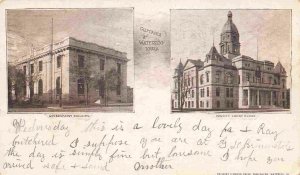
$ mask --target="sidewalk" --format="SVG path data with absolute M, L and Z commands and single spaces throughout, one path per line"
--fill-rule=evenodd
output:
M 197 112 L 214 113 L 257 113 L 262 112 L 260 113 L 269 112 L 289 112 L 290 110 L 291 109 L 279 108 L 276 107 L 272 108 L 256 108 L 244 109 L 240 109 L 226 110 L 228 109 L 222 110 L 200 110 L 202 109 L 196 110 L 185 110 L 185 109 L 181 111 L 176 109 L 173 109 L 172 112 L 177 113 L 182 113 Z
M 109 107 L 120 107 L 133 106 L 133 103 L 111 103 L 106 106 L 102 104 L 90 104 L 86 105 L 84 104 L 74 105 L 66 104 L 62 104 L 62 107 L 59 107 L 59 104 L 49 104 L 48 103 L 47 108 L 52 109 L 64 109 L 81 108 L 93 108 L 98 107 L 102 108 Z

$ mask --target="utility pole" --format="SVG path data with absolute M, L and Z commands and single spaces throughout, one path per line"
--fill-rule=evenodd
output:
M 108 91 L 107 90 L 107 86 L 106 71 L 106 65 L 105 67 L 106 63 L 107 59 L 106 60 L 106 56 L 105 54 L 104 68 L 104 85 L 105 91 L 104 89 L 105 95 L 104 99 L 105 101 L 105 106 L 109 106 L 108 105 L 107 99 L 108 101 L 107 94 Z
M 50 81 L 50 103 L 54 102 L 53 101 L 53 75 L 52 75 L 54 71 L 53 70 L 54 66 L 53 65 L 53 18 L 51 18 L 51 39 L 50 54 L 50 78 L 51 76 Z
M 62 79 L 63 75 L 62 77 L 63 73 L 63 56 L 61 56 L 61 75 L 60 82 L 61 80 L 60 84 L 61 88 L 60 86 L 60 101 L 59 106 L 62 107 L 62 91 L 63 93 L 62 89 L 63 85 L 62 87 L 62 81 L 63 83 Z
M 258 35 L 256 39 L 257 47 L 257 53 L 256 58 L 257 56 L 257 62 L 259 60 L 258 55 L 259 50 L 258 49 Z

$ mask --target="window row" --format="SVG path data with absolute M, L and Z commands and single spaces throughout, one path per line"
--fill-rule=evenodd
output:
M 79 95 L 83 95 L 85 92 L 85 82 L 83 78 L 77 80 L 77 92 Z M 61 79 L 62 78 L 58 77 L 56 79 L 56 94 L 58 95 L 62 93 L 61 83 Z M 105 97 L 104 96 L 105 90 L 104 92 L 105 85 L 103 80 L 100 80 L 99 83 L 99 94 L 101 97 Z M 42 95 L 43 93 L 43 82 L 41 78 L 38 82 L 38 95 Z M 121 94 L 121 86 L 120 84 L 116 86 L 117 95 L 119 95 Z M 35 88 L 32 85 L 31 89 Z M 26 89 L 26 85 L 24 88 Z
M 200 97 L 205 97 L 205 88 L 201 88 L 200 91 Z M 210 93 L 209 88 L 208 86 L 206 89 L 206 96 L 209 97 Z
M 225 75 L 224 79 L 224 83 L 231 84 L 233 84 L 234 77 L 231 72 L 227 72 Z M 215 81 L 216 83 L 220 83 L 221 81 L 221 76 L 222 72 L 220 71 L 216 71 L 215 77 Z
M 39 61 L 38 64 L 38 70 L 39 72 L 43 71 L 43 61 Z M 30 73 L 33 74 L 34 74 L 35 70 L 35 65 L 36 64 L 32 63 L 30 65 Z M 27 73 L 27 67 L 25 66 L 23 66 L 23 72 L 25 76 Z
M 85 80 L 82 78 L 81 78 L 77 80 L 77 91 L 78 95 L 84 95 L 85 93 Z M 101 96 L 103 98 L 104 98 L 105 90 L 105 81 L 102 79 L 101 78 L 98 82 L 98 86 L 99 90 L 98 88 L 99 96 Z M 116 86 L 116 93 L 117 95 L 121 95 L 121 83 L 118 83 Z
M 234 95 L 233 94 L 233 88 L 226 88 L 226 97 L 231 97 L 231 99 Z
M 279 80 L 279 77 L 268 76 L 268 77 L 261 75 L 262 74 L 258 75 L 256 72 L 253 76 L 250 72 L 247 72 L 245 77 L 247 82 L 265 83 L 270 84 L 276 85 L 280 85 L 281 84 Z
M 184 103 L 184 107 L 187 108 L 192 108 L 196 107 L 195 102 L 193 101 L 185 101 Z M 204 108 L 205 106 L 205 101 L 200 101 L 199 106 L 200 108 Z M 209 101 L 206 101 L 206 108 L 210 107 L 209 106 Z M 175 101 L 175 105 L 176 107 L 176 103 Z

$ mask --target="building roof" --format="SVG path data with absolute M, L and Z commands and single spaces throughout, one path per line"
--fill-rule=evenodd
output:
M 219 54 L 216 48 L 214 47 L 216 46 L 212 46 L 208 54 L 209 55 Z
M 182 73 L 184 68 L 184 67 L 182 63 L 180 58 L 180 62 L 175 69 L 175 70 L 174 74 L 177 75 Z
M 227 17 L 228 15 L 228 19 L 227 21 L 224 25 L 222 29 L 222 33 L 231 32 L 231 33 L 235 33 L 239 34 L 237 27 L 235 25 L 232 20 L 232 13 L 233 12 L 229 11 Z
M 200 67 L 203 66 L 203 62 L 199 59 L 198 60 L 188 59 L 187 62 L 189 61 L 196 66 Z
M 31 55 L 27 55 L 19 59 L 16 64 L 20 64 L 27 61 L 36 59 L 40 57 L 48 54 L 52 52 L 57 52 L 57 51 L 62 49 L 63 48 L 72 47 L 74 48 L 83 49 L 91 53 L 102 53 L 109 56 L 120 58 L 123 60 L 128 61 L 126 52 L 122 52 L 114 49 L 102 46 L 95 43 L 79 40 L 73 37 L 67 37 L 57 42 L 53 43 L 53 45 L 50 44 L 34 49 L 34 51 Z
M 274 69 L 274 72 L 277 73 L 282 74 L 286 74 L 285 68 L 284 68 L 280 62 L 280 60 L 276 65 Z

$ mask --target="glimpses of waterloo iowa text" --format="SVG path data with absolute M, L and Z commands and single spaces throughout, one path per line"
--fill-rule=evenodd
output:
M 133 8 L 117 9 L 52 9 L 6 10 L 7 22 L 7 45 L 8 77 L 8 112 L 54 112 L 58 111 L 83 112 L 133 112 Z
M 171 57 L 172 77 L 171 108 L 173 112 L 207 111 L 224 112 L 275 112 L 288 111 L 290 107 L 290 97 L 291 43 L 291 27 L 290 10 L 171 10 Z

